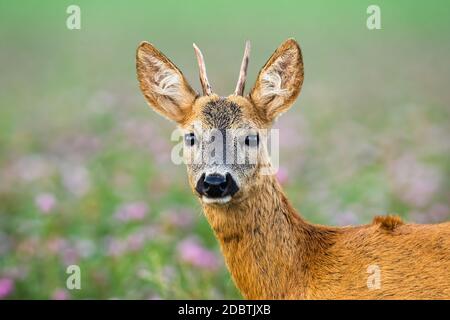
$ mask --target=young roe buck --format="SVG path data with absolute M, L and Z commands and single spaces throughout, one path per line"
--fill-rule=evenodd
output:
M 252 299 L 383 299 L 450 298 L 450 222 L 433 225 L 405 224 L 397 216 L 376 217 L 371 225 L 334 227 L 311 224 L 300 217 L 291 205 L 273 174 L 262 174 L 263 164 L 268 164 L 268 152 L 257 143 L 267 138 L 264 129 L 270 128 L 277 116 L 286 111 L 298 96 L 303 82 L 303 64 L 301 51 L 295 40 L 289 39 L 276 50 L 261 70 L 254 86 L 248 95 L 243 95 L 250 48 L 247 42 L 236 91 L 226 98 L 213 93 L 208 81 L 202 54 L 194 44 L 199 66 L 203 95 L 199 95 L 192 89 L 179 69 L 149 42 L 142 42 L 137 49 L 137 74 L 141 89 L 148 103 L 159 113 L 176 122 L 185 136 L 185 149 L 192 154 L 204 153 L 203 142 L 211 138 L 206 131 L 198 132 L 194 123 L 200 123 L 203 128 L 247 133 L 243 136 L 234 136 L 232 140 L 245 142 L 243 149 L 257 154 L 258 162 L 253 164 L 188 163 L 187 168 L 190 185 L 200 201 L 205 215 L 218 239 L 228 268 L 236 285 L 245 298 Z M 367 284 L 372 271 L 369 266 L 376 266 L 379 284 L 374 287 Z M 228 140 L 223 144 L 230 148 Z M 234 131 L 230 129 L 246 129 Z

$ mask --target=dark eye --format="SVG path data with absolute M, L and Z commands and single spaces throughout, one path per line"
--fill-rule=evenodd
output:
M 259 135 L 257 134 L 255 135 L 250 135 L 246 136 L 245 141 L 245 145 L 250 146 L 258 146 L 259 144 Z
M 194 133 L 187 133 L 189 134 L 185 134 L 185 144 L 188 146 L 192 146 L 194 145 L 196 140 L 195 137 Z

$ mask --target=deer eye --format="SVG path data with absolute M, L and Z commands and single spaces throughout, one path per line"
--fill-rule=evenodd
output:
M 255 135 L 250 135 L 246 136 L 245 141 L 245 145 L 248 146 L 258 146 L 259 144 L 259 135 L 257 134 Z
M 194 133 L 188 133 L 187 135 L 186 133 L 184 137 L 186 146 L 193 146 L 195 143 L 196 139 Z

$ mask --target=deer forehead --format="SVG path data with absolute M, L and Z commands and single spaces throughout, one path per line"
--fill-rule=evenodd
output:
M 200 123 L 203 128 L 214 129 L 258 128 L 263 128 L 264 123 L 258 114 L 256 109 L 248 99 L 244 97 L 232 95 L 227 97 L 220 97 L 216 95 L 199 97 L 194 103 L 191 114 L 182 126 L 185 129 L 189 129 L 193 127 L 195 123 Z

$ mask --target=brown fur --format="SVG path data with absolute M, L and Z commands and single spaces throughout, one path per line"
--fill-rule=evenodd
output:
M 352 227 L 331 227 L 311 224 L 302 219 L 291 206 L 274 176 L 260 174 L 260 166 L 254 165 L 244 169 L 236 169 L 233 173 L 240 184 L 240 190 L 226 204 L 202 204 L 205 215 L 219 241 L 228 268 L 236 285 L 245 298 L 252 299 L 450 299 L 450 222 L 433 225 L 405 224 L 396 216 L 376 217 L 372 224 Z M 150 44 L 144 42 L 137 50 L 137 71 L 142 90 L 149 103 L 156 111 L 178 123 L 181 129 L 190 132 L 193 121 L 199 121 L 207 127 L 218 126 L 222 129 L 249 126 L 255 130 L 269 128 L 275 118 L 288 109 L 299 93 L 303 79 L 303 63 L 299 46 L 294 40 L 289 39 L 278 48 L 260 72 L 255 85 L 247 97 L 233 95 L 225 98 L 213 95 L 198 97 L 172 62 Z M 158 74 L 161 70 L 178 75 L 180 81 L 172 88 L 179 88 L 178 92 L 160 90 Z M 188 166 L 189 182 L 193 190 L 202 169 Z M 379 271 L 379 286 L 369 285 L 374 269 Z M 268 76 L 278 80 L 273 87 L 264 82 Z M 260 154 L 261 159 L 267 155 Z
M 309 224 L 300 217 L 291 206 L 274 178 L 266 176 L 246 200 L 238 205 L 222 206 L 204 206 L 204 212 L 218 239 L 228 267 L 237 286 L 245 298 L 252 299 L 450 299 L 450 223 L 431 225 L 403 224 L 397 217 L 378 217 L 373 224 L 361 226 L 339 228 Z M 381 280 L 379 289 L 369 289 L 367 282 L 370 275 L 367 270 L 370 265 L 377 265 L 380 269 Z
M 376 216 L 373 221 L 373 224 L 380 225 L 380 229 L 381 228 L 387 231 L 393 231 L 398 227 L 403 224 L 403 222 L 400 217 L 396 216 L 392 216 L 388 215 L 389 216 Z

